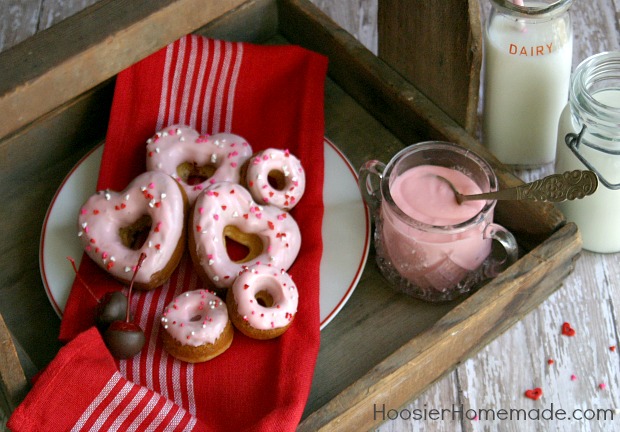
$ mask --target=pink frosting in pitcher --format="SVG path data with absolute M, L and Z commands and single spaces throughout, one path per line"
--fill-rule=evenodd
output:
M 478 268 L 489 254 L 491 247 L 491 238 L 484 238 L 482 231 L 487 223 L 474 224 L 466 229 L 443 233 L 440 229 L 429 230 L 416 228 L 400 218 L 387 207 L 382 206 L 382 241 L 392 265 L 404 277 L 421 287 L 431 287 L 440 291 L 456 285 L 468 272 Z M 446 183 L 437 177 L 439 175 L 449 180 L 462 194 L 473 194 L 482 192 L 479 186 L 463 172 L 438 166 L 420 165 L 401 173 L 390 186 L 390 191 L 396 205 L 406 214 L 417 221 L 436 226 L 451 226 L 467 221 L 478 214 L 487 201 L 469 201 L 459 205 L 456 200 L 454 193 Z M 489 212 L 488 219 L 492 221 L 492 212 Z
M 432 225 L 454 225 L 465 221 L 473 217 L 483 208 L 485 201 L 466 201 L 459 205 L 456 201 L 454 193 L 446 183 L 436 176 L 441 176 L 450 181 L 461 194 L 477 194 L 482 192 L 479 186 L 470 178 L 462 172 L 445 167 L 428 165 L 421 165 L 412 168 L 399 175 L 390 186 L 390 192 L 394 201 L 399 208 L 413 219 Z

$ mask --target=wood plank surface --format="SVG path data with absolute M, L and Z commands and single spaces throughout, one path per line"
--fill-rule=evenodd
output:
M 18 49 L 10 49 L 4 52 L 0 67 L 0 110 L 3 114 L 3 121 L 0 125 L 0 137 L 15 131 L 69 99 L 86 91 L 160 48 L 241 4 L 244 0 L 230 0 L 206 3 L 200 0 L 133 0 L 121 3 L 103 0 L 43 31 L 48 33 L 45 40 L 36 35 L 23 41 Z M 86 27 L 92 22 L 98 23 L 95 32 Z M 14 65 L 21 64 L 18 72 Z M 107 43 L 100 43 L 104 37 Z M 54 43 L 46 42 L 54 39 Z
M 23 369 L 20 363 L 16 348 L 13 342 L 12 337 L 7 327 L 1 314 L 0 315 L 0 407 L 6 404 L 9 410 L 14 410 L 23 399 L 29 390 L 29 386 Z
M 361 403 L 358 411 L 385 421 L 375 429 L 384 432 L 417 431 L 479 431 L 486 430 L 519 431 L 527 430 L 540 431 L 600 431 L 619 430 L 620 413 L 615 411 L 620 407 L 620 349 L 613 351 L 609 347 L 620 346 L 620 325 L 618 317 L 620 308 L 620 255 L 584 252 L 577 262 L 575 271 L 565 279 L 563 286 L 546 301 L 475 355 L 456 367 L 454 371 L 434 383 L 415 400 L 402 404 L 376 407 L 370 402 Z M 616 0 L 575 1 L 572 10 L 575 39 L 574 64 L 599 51 L 620 49 L 620 2 Z M 0 49 L 6 49 L 51 24 L 56 24 L 54 16 L 65 17 L 78 11 L 85 5 L 81 2 L 40 0 L 4 0 L 0 6 Z M 314 2 L 373 51 L 377 50 L 376 22 L 377 0 L 314 0 Z M 519 409 L 534 413 L 553 408 L 565 410 L 572 419 L 509 420 L 484 418 L 500 410 Z M 38 273 L 35 262 L 10 277 L 3 275 L 3 286 L 17 278 L 29 277 L 37 284 Z M 577 410 L 596 416 L 598 409 L 604 409 L 608 419 L 578 420 L 574 418 Z M 544 393 L 540 400 L 534 401 L 524 397 L 525 390 L 540 386 Z M 571 338 L 560 335 L 560 325 L 569 321 L 578 334 Z M 387 138 L 385 153 L 387 158 L 397 149 L 396 145 Z M 10 303 L 0 290 L 1 307 L 19 307 L 19 303 Z M 353 298 L 342 313 L 354 316 L 356 304 Z M 49 335 L 21 334 L 26 338 L 53 337 L 54 323 Z M 437 419 L 430 411 L 434 410 L 450 409 Z M 38 226 L 29 240 L 37 247 Z M 13 208 L 11 212 L 28 213 L 29 209 Z M 29 193 L 26 183 L 17 193 Z M 482 0 L 483 12 L 488 11 L 488 2 Z M 69 160 L 64 165 L 67 172 L 74 162 Z M 21 260 L 18 256 L 2 257 L 6 260 Z M 38 359 L 40 368 L 47 359 Z M 420 413 L 424 418 L 418 419 L 412 414 Z M 53 313 L 45 319 L 54 320 Z
M 379 57 L 385 61 L 419 89 L 434 103 L 445 111 L 449 116 L 470 133 L 476 132 L 478 120 L 477 112 L 482 56 L 482 35 L 480 21 L 480 9 L 478 0 L 467 1 L 459 0 L 445 0 L 438 2 L 403 0 L 394 0 L 387 2 L 381 2 L 378 9 L 379 45 Z

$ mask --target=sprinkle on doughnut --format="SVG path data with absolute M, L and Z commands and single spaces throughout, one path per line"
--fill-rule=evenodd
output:
M 88 256 L 117 279 L 125 283 L 129 283 L 128 272 L 124 269 L 133 267 L 141 253 L 145 253 L 148 257 L 144 262 L 135 281 L 135 287 L 142 289 L 151 289 L 166 281 L 176 266 L 181 257 L 185 240 L 185 215 L 187 203 L 184 193 L 177 183 L 168 176 L 158 172 L 145 172 L 134 179 L 123 192 L 102 191 L 92 195 L 82 207 L 78 216 L 78 235 Z M 163 202 L 160 197 L 167 198 Z M 145 191 L 150 190 L 153 194 Z
M 273 205 L 287 211 L 295 207 L 305 192 L 305 172 L 299 160 L 287 150 L 269 148 L 255 155 L 248 164 L 245 176 L 245 183 L 256 202 Z
M 174 356 L 182 360 L 194 363 L 209 360 L 222 353 L 231 345 L 234 332 L 228 316 L 227 308 L 223 301 L 210 291 L 204 290 L 195 290 L 183 293 L 173 300 L 162 313 L 161 324 L 164 330 L 162 334 L 165 349 Z
M 226 289 L 230 287 L 237 276 L 245 267 L 268 261 L 274 266 L 288 270 L 298 255 L 301 244 L 301 235 L 294 217 L 278 218 L 282 211 L 272 206 L 260 206 L 255 203 L 247 190 L 238 184 L 222 182 L 209 187 L 197 198 L 195 208 L 191 217 L 193 226 L 201 229 L 190 229 L 190 252 L 196 269 L 206 283 L 216 289 Z M 248 251 L 244 256 L 231 257 L 229 253 L 230 242 L 241 245 Z
M 261 264 L 244 268 L 227 294 L 227 303 L 231 320 L 240 331 L 250 337 L 258 339 L 270 339 L 279 336 L 287 330 L 294 318 L 297 311 L 299 296 L 296 286 L 291 277 L 285 270 L 270 265 Z
M 200 192 L 212 184 L 223 181 L 239 182 L 241 167 L 252 155 L 252 149 L 249 143 L 243 138 L 237 135 L 228 133 L 220 133 L 212 135 L 200 134 L 193 129 L 186 126 L 176 125 L 168 127 L 169 131 L 156 133 L 154 137 L 147 140 L 146 157 L 147 170 L 161 171 L 170 175 L 181 184 L 185 190 L 191 205 Z

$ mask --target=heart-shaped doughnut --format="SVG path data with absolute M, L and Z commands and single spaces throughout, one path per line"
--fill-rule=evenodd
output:
M 152 171 L 137 176 L 123 192 L 101 191 L 91 196 L 81 208 L 78 218 L 79 229 L 78 234 L 89 257 L 115 278 L 129 285 L 135 265 L 141 253 L 145 253 L 146 257 L 133 285 L 140 289 L 152 289 L 164 283 L 178 264 L 185 248 L 185 224 L 188 205 L 186 195 L 177 182 L 169 176 L 160 172 Z
M 262 206 L 254 202 L 249 192 L 237 183 L 221 182 L 210 186 L 199 195 L 190 216 L 189 241 L 189 248 L 195 267 L 205 282 L 215 289 L 228 289 L 235 279 L 244 268 L 252 265 L 267 264 L 279 269 L 288 270 L 295 260 L 299 252 L 301 244 L 301 236 L 298 225 L 291 215 L 276 207 L 268 205 Z M 246 247 L 246 255 L 233 257 L 229 251 L 231 242 Z
M 201 135 L 195 130 L 189 127 L 180 125 L 172 125 L 158 132 L 148 140 L 146 148 L 147 152 L 146 163 L 147 170 L 160 171 L 170 175 L 181 184 L 187 195 L 191 206 L 200 192 L 207 187 L 217 182 L 226 181 L 236 183 L 240 182 L 240 173 L 242 165 L 252 156 L 252 149 L 249 143 L 243 138 L 237 135 L 229 133 L 220 133 L 212 135 Z

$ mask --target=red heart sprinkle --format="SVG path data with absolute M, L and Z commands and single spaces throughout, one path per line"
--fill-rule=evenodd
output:
M 527 390 L 526 389 L 525 396 L 530 399 L 535 400 L 539 400 L 543 393 L 542 389 L 538 387 L 538 388 Z
M 548 359 L 547 363 L 550 365 L 554 364 L 554 360 L 552 359 Z
M 575 335 L 575 331 L 568 322 L 564 322 L 562 325 L 562 333 L 563 335 L 571 337 Z
M 610 351 L 615 352 L 616 350 L 616 346 L 614 345 L 615 346 L 611 346 L 609 347 Z

